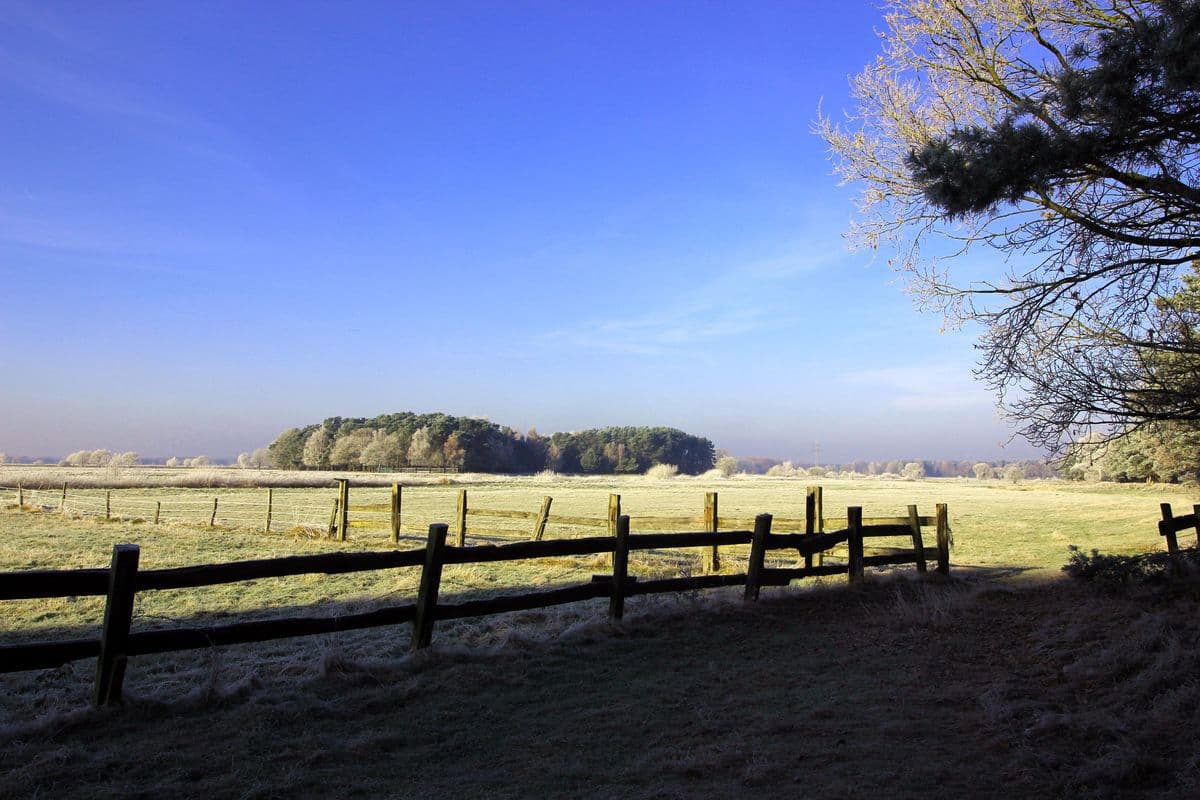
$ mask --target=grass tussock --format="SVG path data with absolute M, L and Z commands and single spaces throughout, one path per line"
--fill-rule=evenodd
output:
M 1117 590 L 1140 586 L 1162 586 L 1183 582 L 1196 582 L 1200 577 L 1200 549 L 1183 549 L 1174 557 L 1166 552 L 1156 552 L 1125 554 L 1110 554 L 1094 549 L 1087 553 L 1072 544 L 1069 548 L 1069 560 L 1061 569 L 1073 578 L 1111 590 Z
M 677 466 L 669 464 L 655 464 L 646 470 L 645 477 L 651 480 L 664 480 L 673 478 L 678 475 L 679 471 Z

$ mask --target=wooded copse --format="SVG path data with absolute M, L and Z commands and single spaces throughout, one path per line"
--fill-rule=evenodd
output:
M 657 464 L 672 464 L 685 474 L 701 474 L 714 466 L 715 450 L 711 440 L 668 427 L 613 427 L 541 436 L 534 428 L 525 434 L 483 419 L 404 412 L 368 418 L 331 417 L 319 424 L 290 429 L 280 434 L 267 450 L 275 466 L 285 469 L 316 469 L 442 467 L 474 472 L 527 473 L 549 469 L 557 472 L 595 474 L 640 473 Z

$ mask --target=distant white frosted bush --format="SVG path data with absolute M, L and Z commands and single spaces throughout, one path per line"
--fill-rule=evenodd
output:
M 668 479 L 678 475 L 678 466 L 667 464 L 657 464 L 652 466 L 646 471 L 645 476 L 651 479 Z
M 798 473 L 797 469 L 790 460 L 782 463 L 774 465 L 767 470 L 767 475 L 773 477 L 796 477 Z
M 113 455 L 108 466 L 115 468 L 133 467 L 139 463 L 140 459 L 139 455 L 135 452 L 131 451 L 127 451 L 118 455 Z
M 103 449 L 83 450 L 73 452 L 61 461 L 59 465 L 82 467 L 106 467 L 110 465 L 114 455 L 111 451 Z
M 715 462 L 715 468 L 723 477 L 731 477 L 737 472 L 738 464 L 737 459 L 732 456 L 723 456 Z

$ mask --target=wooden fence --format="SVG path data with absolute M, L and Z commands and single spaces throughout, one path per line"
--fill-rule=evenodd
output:
M 1193 505 L 1193 513 L 1177 517 L 1173 513 L 1171 503 L 1161 503 L 1160 507 L 1162 518 L 1158 525 L 1160 535 L 1165 537 L 1168 550 L 1174 562 L 1177 571 L 1182 571 L 1183 567 L 1180 561 L 1180 549 L 1177 537 L 1178 533 L 1192 527 L 1196 530 L 1197 544 L 1197 550 L 1200 550 L 1200 505 Z
M 21 486 L 0 488 L 0 496 L 9 495 L 17 508 L 74 514 L 108 519 L 123 518 L 155 524 L 177 522 L 262 531 L 266 532 L 301 529 L 318 532 L 325 529 L 331 510 L 330 501 L 298 500 L 294 491 L 282 503 L 274 488 L 262 488 L 256 498 L 248 491 L 213 493 L 195 491 L 166 494 L 146 489 L 96 489 L 74 488 L 64 482 L 59 489 L 32 489 Z
M 455 519 L 452 529 L 458 547 L 465 546 L 469 528 L 474 530 L 471 520 L 523 520 L 531 523 L 527 530 L 501 529 L 494 526 L 483 526 L 483 534 L 542 540 L 550 523 L 563 526 L 604 530 L 609 535 L 615 535 L 616 522 L 622 511 L 622 495 L 610 493 L 605 516 L 587 516 L 551 515 L 553 497 L 544 495 L 537 510 L 477 508 L 469 505 L 467 489 L 459 489 Z M 346 542 L 350 528 L 389 528 L 392 544 L 398 543 L 401 535 L 403 495 L 401 485 L 392 484 L 390 503 L 351 504 L 349 481 L 339 479 L 337 506 L 330 524 L 330 536 Z M 714 534 L 722 530 L 748 529 L 754 525 L 754 518 L 720 516 L 718 492 L 706 492 L 700 513 L 691 515 L 638 515 L 632 517 L 632 524 L 638 531 L 649 530 L 669 531 L 692 527 Z M 772 517 L 775 532 L 812 534 L 847 525 L 847 517 L 823 517 L 823 487 L 810 485 L 806 489 L 804 517 Z M 919 517 L 915 506 L 908 506 L 906 516 L 867 518 L 863 524 L 909 526 L 919 539 L 921 526 L 939 525 L 938 517 Z M 720 571 L 720 547 L 715 544 L 703 551 L 702 570 L 707 573 Z M 350 519 L 351 514 L 375 514 L 373 518 Z M 816 563 L 821 563 L 823 552 L 815 555 Z M 939 537 L 950 535 L 948 530 L 938 532 Z M 809 555 L 807 565 L 812 567 L 814 557 Z M 386 523 L 381 519 L 384 514 L 388 515 Z
M 138 570 L 140 549 L 131 543 L 114 546 L 110 569 L 53 570 L 0 573 L 0 601 L 91 595 L 107 597 L 100 638 L 0 646 L 0 672 L 53 668 L 70 661 L 95 657 L 97 665 L 93 699 L 98 706 L 119 703 L 128 659 L 134 656 L 410 623 L 412 650 L 430 646 L 435 622 L 553 606 L 597 598 L 608 598 L 610 617 L 621 619 L 627 597 L 742 585 L 746 602 L 757 600 L 762 586 L 782 586 L 801 578 L 845 573 L 851 582 L 861 580 L 866 566 L 913 563 L 924 573 L 927 561 L 919 525 L 892 523 L 864 524 L 861 507 L 850 507 L 843 530 L 815 533 L 772 533 L 772 515 L 757 515 L 752 530 L 630 534 L 630 517 L 617 517 L 614 535 L 466 547 L 447 545 L 448 524 L 431 524 L 424 549 L 298 556 L 153 570 Z M 131 630 L 136 592 L 192 588 L 249 580 L 307 574 L 334 574 L 418 566 L 422 569 L 417 596 L 411 603 L 333 617 L 289 617 L 211 626 L 144 631 Z M 438 597 L 443 566 L 594 554 L 611 554 L 612 575 L 595 575 L 589 583 L 485 599 L 440 604 Z M 629 552 L 750 544 L 746 572 L 639 581 L 628 573 Z M 884 556 L 864 556 L 864 539 L 890 536 L 911 537 L 913 549 Z M 937 507 L 937 570 L 949 572 L 949 532 L 944 504 Z M 764 562 L 767 551 L 795 550 L 805 566 L 769 569 Z M 850 555 L 846 564 L 813 564 L 811 558 L 845 542 Z

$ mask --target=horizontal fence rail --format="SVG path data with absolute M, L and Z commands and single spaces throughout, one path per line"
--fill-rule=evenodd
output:
M 1200 505 L 1193 505 L 1191 514 L 1175 517 L 1170 503 L 1160 503 L 1160 509 L 1162 517 L 1158 524 L 1159 534 L 1164 537 L 1177 574 L 1184 572 L 1184 566 L 1181 561 L 1181 554 L 1177 534 L 1190 528 L 1195 528 L 1197 542 L 1196 549 L 1200 552 Z
M 924 573 L 926 561 L 919 518 L 911 506 L 910 524 L 864 525 L 861 508 L 850 507 L 844 529 L 809 533 L 772 533 L 772 515 L 757 515 L 752 530 L 630 534 L 630 516 L 617 516 L 613 535 L 510 543 L 502 545 L 448 546 L 448 524 L 431 524 L 424 548 L 378 552 L 331 553 L 140 571 L 137 545 L 115 545 L 110 569 L 52 570 L 0 573 L 0 600 L 95 595 L 107 596 L 101 638 L 0 646 L 0 672 L 50 668 L 78 659 L 98 659 L 94 701 L 98 706 L 120 702 L 126 663 L 133 656 L 303 636 L 406 623 L 412 625 L 411 649 L 429 647 L 436 622 L 532 609 L 607 597 L 611 618 L 622 619 L 625 600 L 629 597 L 730 586 L 744 586 L 745 601 L 757 600 L 762 586 L 782 586 L 800 578 L 845 574 L 851 582 L 862 579 L 866 565 L 914 564 Z M 145 631 L 132 630 L 134 600 L 137 592 L 187 589 L 240 581 L 310 574 L 332 574 L 421 567 L 419 588 L 414 602 L 334 617 L 293 616 L 207 626 Z M 595 575 L 590 583 L 475 600 L 438 602 L 443 566 L 599 554 L 611 556 L 612 575 Z M 702 575 L 641 581 L 628 574 L 630 552 L 695 548 L 715 553 L 717 546 L 751 545 L 745 573 Z M 876 536 L 911 536 L 914 549 L 886 556 L 863 556 L 863 539 Z M 936 507 L 938 570 L 949 571 L 949 529 L 945 504 Z M 791 568 L 768 567 L 764 561 L 769 551 L 793 551 L 805 564 Z M 812 557 L 846 543 L 850 555 L 846 564 L 813 564 Z

